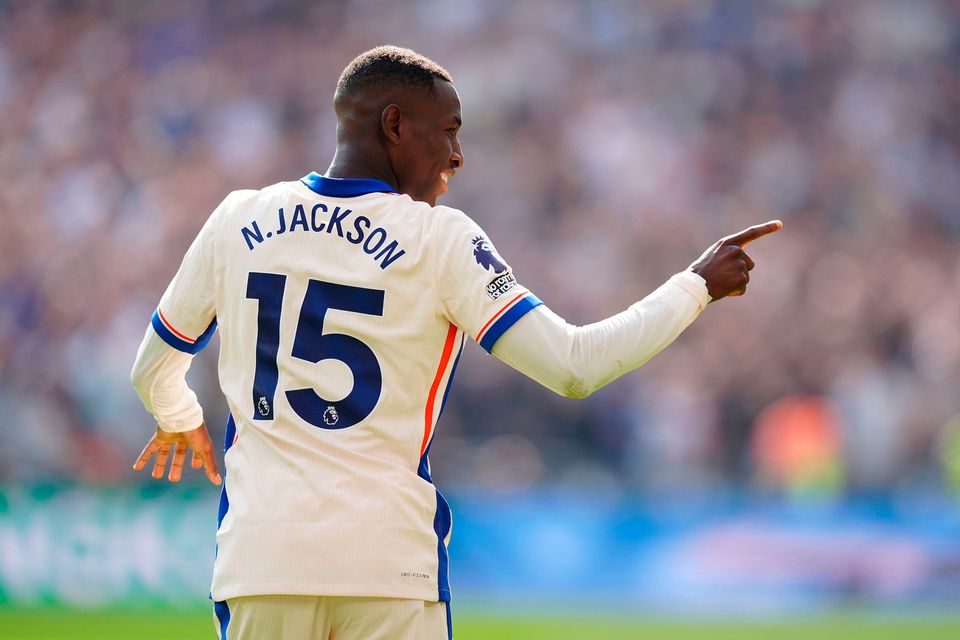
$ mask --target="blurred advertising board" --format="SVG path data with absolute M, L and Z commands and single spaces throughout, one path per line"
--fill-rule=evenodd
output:
M 696 503 L 681 501 L 637 502 L 577 498 L 565 493 L 540 493 L 517 497 L 453 496 L 454 524 L 451 567 L 455 593 L 461 602 L 607 604 L 663 613 L 694 612 L 722 615 L 796 613 L 851 606 L 910 611 L 918 609 L 952 612 L 960 600 L 960 507 L 943 502 L 916 500 L 900 503 L 872 500 L 826 505 L 771 503 L 739 499 Z M 217 490 L 204 486 L 152 486 L 110 489 L 75 486 L 0 487 L 0 605 L 90 607 L 137 606 L 206 607 L 214 548 Z
M 132 489 L 96 489 L 79 486 L 3 487 L 0 491 L 0 603 L 17 606 L 60 605 L 94 608 L 108 606 L 205 605 L 214 553 L 217 493 L 203 486 L 169 489 L 158 485 Z

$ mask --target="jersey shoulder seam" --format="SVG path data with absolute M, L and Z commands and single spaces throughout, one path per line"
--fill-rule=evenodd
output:
M 441 220 L 441 216 L 460 217 L 469 221 L 469 217 L 465 213 L 458 209 L 440 205 L 432 208 L 430 214 L 432 218 L 431 249 L 433 286 L 435 294 L 435 300 L 443 311 L 446 319 L 452 322 L 449 311 L 446 306 L 446 301 L 440 289 L 437 279 L 438 268 L 437 263 L 437 255 L 439 252 L 439 234 L 438 230 Z

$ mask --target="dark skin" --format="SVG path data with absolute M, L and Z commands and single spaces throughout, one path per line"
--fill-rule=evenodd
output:
M 325 176 L 339 178 L 376 178 L 389 184 L 399 192 L 435 207 L 439 195 L 447 192 L 447 181 L 464 163 L 463 153 L 457 136 L 462 122 L 460 99 L 451 83 L 436 79 L 432 90 L 404 87 L 370 89 L 348 99 L 339 99 L 334 103 L 338 119 L 336 152 Z M 755 262 L 743 250 L 748 244 L 782 228 L 782 222 L 775 220 L 753 226 L 721 239 L 705 251 L 689 269 L 703 277 L 712 300 L 744 294 Z M 221 484 L 212 443 L 205 425 L 201 425 L 195 429 L 181 433 L 166 433 L 159 426 L 134 465 L 136 472 L 144 469 L 151 458 L 156 455 L 152 477 L 163 478 L 168 460 L 173 453 L 168 479 L 172 482 L 180 481 L 187 450 L 193 450 L 192 468 L 202 468 L 212 483 Z
M 762 237 L 778 231 L 783 227 L 783 223 L 777 219 L 761 224 L 752 226 L 737 233 L 723 238 L 707 249 L 696 262 L 691 265 L 690 269 L 705 279 L 708 291 L 713 301 L 729 296 L 739 296 L 744 294 L 750 279 L 749 273 L 756 264 L 744 250 L 748 244 Z
M 325 175 L 329 177 L 380 179 L 411 198 L 435 206 L 437 198 L 447 190 L 447 181 L 464 163 L 462 148 L 457 137 L 462 121 L 460 100 L 452 83 L 435 78 L 432 90 L 415 87 L 371 88 L 346 99 L 338 98 L 335 102 L 337 117 L 337 146 L 333 160 Z

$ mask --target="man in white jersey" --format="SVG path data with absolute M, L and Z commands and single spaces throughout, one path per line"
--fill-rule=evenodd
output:
M 742 251 L 747 243 L 781 228 L 776 220 L 718 241 L 693 265 L 620 314 L 583 328 L 569 325 L 520 284 L 481 228 L 462 212 L 435 203 L 464 161 L 457 135 L 461 124 L 460 102 L 447 71 L 411 50 L 382 46 L 361 55 L 343 71 L 333 100 L 338 120 L 336 154 L 325 174 L 229 194 L 204 225 L 159 303 L 133 366 L 132 382 L 159 426 L 133 468 L 140 471 L 156 453 L 153 477 L 161 478 L 172 451 L 169 480 L 179 481 L 187 448 L 214 484 L 222 482 L 199 404 L 183 378 L 193 358 L 218 326 L 221 334 L 220 383 L 230 409 L 212 589 L 220 638 L 432 639 L 451 638 L 447 546 L 451 525 L 450 508 L 431 482 L 428 452 L 466 336 L 514 368 L 562 394 L 581 398 L 647 361 L 676 338 L 710 301 L 744 292 L 754 262 Z

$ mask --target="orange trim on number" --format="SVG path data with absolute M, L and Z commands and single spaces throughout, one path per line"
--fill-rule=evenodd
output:
M 449 327 L 436 375 L 431 387 L 428 397 L 425 410 L 425 425 L 423 438 L 420 451 L 420 457 L 422 457 L 425 451 L 430 438 L 432 428 L 434 423 L 433 417 L 435 402 L 438 390 L 452 353 L 457 331 L 457 327 L 451 323 Z

